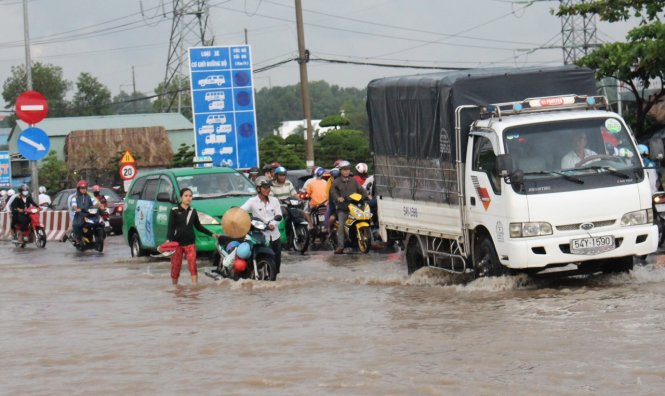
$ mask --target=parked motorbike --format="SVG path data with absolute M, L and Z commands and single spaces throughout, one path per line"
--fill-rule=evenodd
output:
M 363 201 L 362 195 L 357 193 L 352 193 L 346 200 L 345 204 L 348 204 L 349 214 L 344 225 L 345 245 L 354 247 L 363 253 L 368 253 L 371 247 L 372 241 L 371 229 L 372 215 L 370 207 L 368 203 Z M 335 237 L 338 227 L 340 227 L 339 221 L 336 221 L 331 233 L 330 242 L 333 248 L 337 248 L 337 238 Z
M 98 208 L 90 208 L 86 210 L 82 210 L 83 216 L 83 221 L 81 242 L 78 244 L 73 236 L 73 229 L 68 233 L 66 237 L 78 251 L 82 251 L 94 249 L 102 253 L 104 246 L 104 241 L 106 237 L 105 223 Z
M 286 208 L 287 246 L 303 254 L 308 248 L 310 237 L 308 227 L 308 223 L 304 215 L 304 201 L 296 198 L 289 198 L 281 201 L 282 206 Z
M 206 275 L 216 280 L 226 278 L 237 280 L 242 278 L 265 281 L 276 281 L 276 271 L 275 254 L 271 248 L 270 243 L 263 232 L 267 229 L 267 224 L 259 219 L 254 218 L 251 222 L 250 232 L 243 238 L 237 239 L 230 238 L 223 235 L 219 237 L 215 254 L 213 261 L 214 269 L 205 271 Z
M 44 248 L 46 244 L 46 236 L 44 228 L 40 223 L 39 214 L 41 210 L 39 207 L 31 206 L 26 209 L 25 213 L 29 216 L 29 222 L 26 230 L 21 230 L 21 226 L 17 224 L 14 231 L 16 235 L 14 244 L 18 247 L 24 248 L 27 243 L 33 242 L 39 248 Z
M 653 199 L 654 221 L 658 228 L 658 247 L 662 246 L 665 241 L 665 192 L 658 192 L 653 195 Z

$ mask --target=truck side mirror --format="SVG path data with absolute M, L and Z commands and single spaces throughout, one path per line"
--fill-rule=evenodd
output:
M 501 154 L 496 157 L 496 168 L 499 176 L 504 177 L 509 177 L 513 173 L 512 158 L 509 154 Z
M 157 196 L 157 201 L 160 202 L 172 202 L 172 195 L 167 192 L 159 192 Z

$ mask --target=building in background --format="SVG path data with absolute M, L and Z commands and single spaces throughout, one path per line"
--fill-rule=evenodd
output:
M 280 127 L 275 130 L 274 134 L 285 138 L 295 133 L 302 133 L 306 139 L 306 120 L 301 120 L 283 121 Z M 323 135 L 330 130 L 336 129 L 334 127 L 320 127 L 319 124 L 322 120 L 312 120 L 313 135 L 316 137 Z

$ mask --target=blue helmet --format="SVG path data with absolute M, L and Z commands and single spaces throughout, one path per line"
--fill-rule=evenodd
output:
M 316 173 L 315 173 L 317 177 L 321 177 L 325 174 L 326 170 L 323 168 L 319 167 L 316 171 Z
M 236 241 L 232 241 L 228 243 L 225 250 L 230 253 L 231 252 L 237 247 L 241 244 L 240 243 Z
M 333 178 L 337 178 L 340 174 L 340 172 L 338 168 L 333 168 L 330 172 Z
M 242 242 L 237 248 L 236 253 L 237 257 L 244 259 L 248 259 L 251 255 L 251 247 L 249 243 L 245 242 Z
M 649 153 L 649 148 L 645 145 L 643 144 L 639 144 L 638 146 L 638 150 L 641 156 L 642 155 L 648 155 Z
M 285 167 L 281 166 L 280 166 L 275 169 L 275 173 L 276 175 L 283 174 L 287 175 L 287 169 Z

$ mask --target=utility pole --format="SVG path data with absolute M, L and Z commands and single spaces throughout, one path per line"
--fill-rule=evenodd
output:
M 32 80 L 30 44 L 28 16 L 28 7 L 27 0 L 23 0 L 24 33 L 26 65 L 26 90 L 30 92 L 33 88 Z M 38 190 L 39 185 L 38 174 L 37 161 L 31 159 L 30 163 L 32 186 L 32 194 L 33 198 L 38 200 L 39 193 Z
M 133 105 L 135 114 L 137 111 L 136 91 L 135 71 L 135 66 L 132 66 L 132 84 L 133 88 L 132 99 L 134 100 Z
M 314 166 L 314 154 L 313 135 L 309 97 L 307 66 L 309 59 L 309 51 L 306 50 L 305 44 L 303 22 L 301 0 L 295 0 L 298 45 L 299 53 L 298 62 L 300 66 L 300 70 L 301 92 L 303 111 L 306 122 L 306 165 L 309 169 Z
M 244 28 L 244 42 L 246 46 L 248 43 L 248 32 L 247 28 Z

